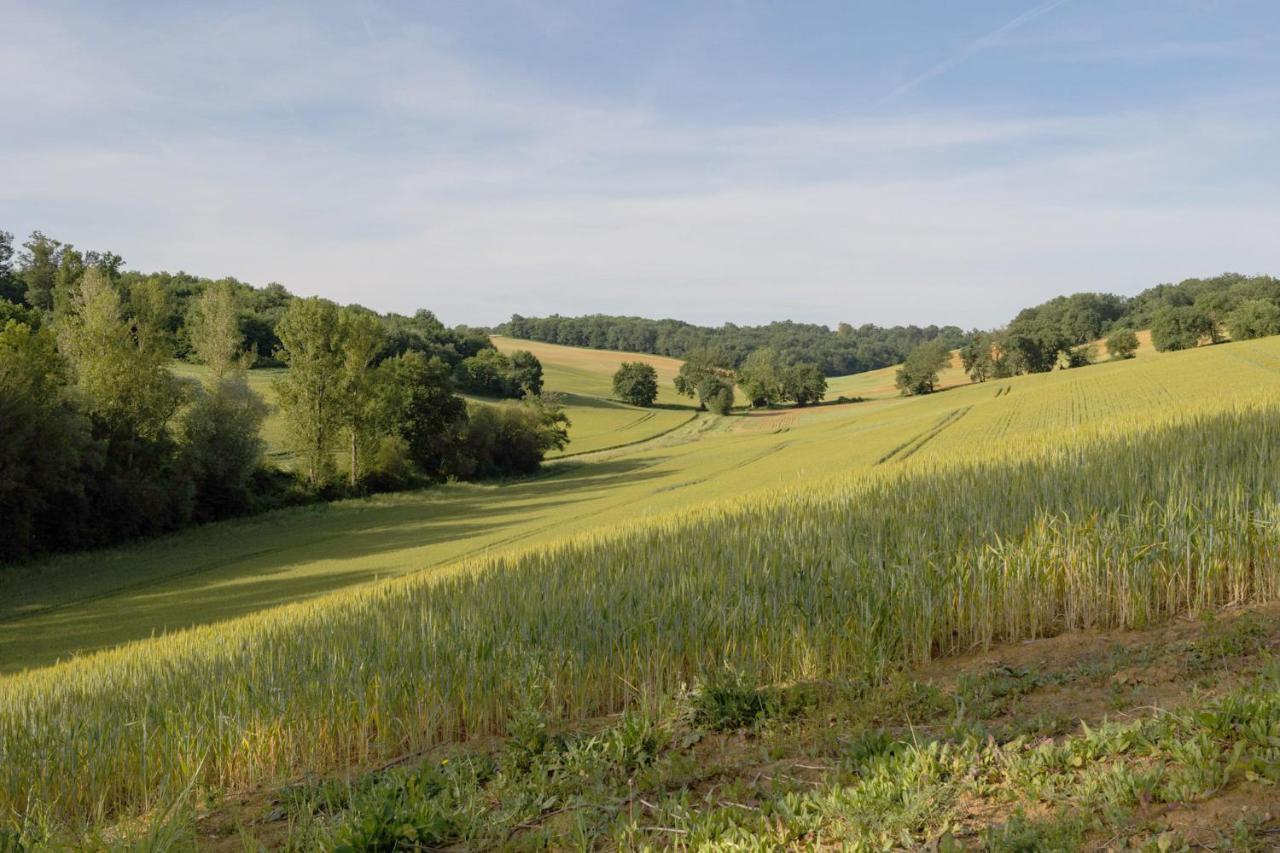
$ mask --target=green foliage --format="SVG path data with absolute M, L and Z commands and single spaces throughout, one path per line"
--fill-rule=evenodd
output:
M 700 408 L 710 410 L 714 404 L 725 412 L 732 406 L 733 398 L 731 371 L 727 368 L 722 354 L 703 348 L 689 353 L 675 377 L 674 384 L 676 392 L 684 396 L 697 398 Z
M 482 350 L 458 363 L 453 375 L 458 387 L 467 392 L 485 396 L 508 398 L 520 398 L 540 395 L 542 388 L 542 366 L 534 354 L 519 349 L 508 356 L 490 347 Z
M 385 430 L 404 441 L 408 457 L 424 476 L 437 477 L 457 467 L 453 454 L 466 433 L 467 407 L 465 401 L 453 394 L 449 367 L 438 357 L 428 358 L 419 352 L 411 351 L 383 362 L 379 368 L 382 378 L 378 385 L 382 398 L 379 404 Z
M 1199 307 L 1192 305 L 1162 307 L 1154 316 L 1151 327 L 1153 344 L 1156 350 L 1161 352 L 1189 349 L 1198 346 L 1203 339 L 1210 336 L 1214 327 L 1213 322 Z
M 751 352 L 736 371 L 736 380 L 752 407 L 762 407 L 779 402 L 784 396 L 784 367 L 781 359 L 776 350 L 767 347 Z
M 198 390 L 193 402 L 180 416 L 178 429 L 182 444 L 182 455 L 194 489 L 194 520 L 203 522 L 245 513 L 253 507 L 255 498 L 254 477 L 262 464 L 263 443 L 260 433 L 268 409 L 261 398 L 250 389 L 243 375 L 229 375 L 206 390 Z
M 643 362 L 623 362 L 613 376 L 612 385 L 614 395 L 619 399 L 631 405 L 646 407 L 652 406 L 658 395 L 658 379 L 656 369 L 650 364 Z
M 1244 300 L 1226 316 L 1225 324 L 1233 340 L 1244 340 L 1280 334 L 1280 304 L 1260 299 Z
M 307 479 L 312 486 L 321 485 L 330 478 L 334 464 L 333 456 L 342 422 L 345 403 L 341 396 L 343 367 L 345 361 L 343 332 L 340 309 L 332 302 L 315 297 L 296 300 L 289 304 L 276 330 L 281 342 L 279 357 L 290 369 L 276 380 L 275 386 L 294 446 L 302 459 Z
M 826 377 L 878 369 L 899 363 L 913 348 L 936 338 L 951 348 L 964 344 L 967 335 L 955 326 L 902 326 L 887 328 L 866 324 L 856 328 L 842 322 L 834 332 L 826 326 L 785 321 L 754 327 L 727 324 L 717 328 L 701 327 L 675 320 L 652 320 L 643 318 L 604 316 L 528 318 L 516 315 L 499 327 L 500 333 L 517 338 L 571 346 L 656 354 L 689 360 L 703 349 L 720 353 L 719 366 L 726 369 L 741 368 L 752 353 L 769 348 L 777 354 L 782 366 L 803 362 L 815 364 Z
M 243 348 L 243 338 L 240 328 L 240 312 L 235 291 L 228 282 L 218 282 L 208 287 L 192 304 L 186 324 L 190 346 L 199 360 L 208 368 L 208 385 L 215 386 L 225 377 L 248 370 L 254 360 L 254 353 Z
M 0 473 L 0 560 L 16 560 L 62 539 L 75 544 L 74 510 L 83 507 L 82 464 L 95 451 L 87 419 L 66 399 L 67 366 L 56 350 L 53 333 L 46 329 L 36 330 L 11 320 L 0 328 Z
M 742 672 L 726 669 L 714 673 L 697 686 L 689 698 L 694 724 L 718 731 L 723 731 L 750 727 L 767 718 L 776 704 L 772 691 L 762 689 Z
M 523 401 L 498 404 L 473 403 L 467 406 L 467 419 L 456 449 L 445 466 L 445 473 L 464 479 L 530 474 L 536 472 L 548 451 L 563 449 L 568 443 L 569 418 L 555 400 L 544 397 L 532 397 Z
M 934 391 L 938 380 L 938 374 L 949 362 L 951 357 L 948 349 L 941 342 L 924 344 L 912 351 L 895 375 L 895 384 L 904 396 L 927 394 Z
M 701 379 L 696 390 L 699 401 L 706 410 L 719 415 L 727 415 L 732 409 L 734 402 L 734 384 L 731 378 L 719 375 L 709 374 Z
M 1114 331 L 1106 338 L 1106 348 L 1111 359 L 1118 360 L 1130 359 L 1134 357 L 1139 346 L 1139 340 L 1137 335 L 1132 329 L 1122 328 Z
M 783 399 L 793 400 L 799 408 L 819 402 L 825 397 L 828 382 L 816 365 L 801 363 L 783 369 L 781 390 Z

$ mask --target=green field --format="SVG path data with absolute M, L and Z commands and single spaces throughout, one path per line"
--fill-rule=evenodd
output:
M 954 388 L 924 397 L 697 418 L 650 442 L 551 464 L 537 479 L 493 486 L 461 485 L 279 513 L 210 526 L 145 544 L 50 560 L 9 573 L 0 607 L 0 667 L 13 674 L 0 680 L 0 740 L 12 756 L 0 781 L 0 812 L 25 813 L 24 797 L 37 789 L 50 820 L 107 821 L 141 811 L 195 779 L 202 790 L 232 791 L 293 778 L 300 772 L 368 763 L 475 734 L 502 733 L 532 688 L 552 718 L 574 720 L 661 702 L 698 675 L 731 664 L 766 684 L 839 677 L 872 680 L 935 656 L 1077 628 L 1148 626 L 1170 616 L 1229 603 L 1272 600 L 1279 590 L 1280 337 Z M 548 383 L 599 391 L 610 368 L 555 365 L 546 358 Z M 134 645 L 47 669 L 56 659 L 134 641 Z M 206 629 L 146 639 L 195 624 Z

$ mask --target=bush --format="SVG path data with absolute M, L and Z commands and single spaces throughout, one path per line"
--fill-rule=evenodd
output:
M 1120 329 L 1111 333 L 1106 340 L 1106 345 L 1110 358 L 1115 360 L 1134 358 L 1139 345 L 1139 340 L 1136 333 L 1130 329 Z
M 734 386 L 732 381 L 726 377 L 715 375 L 709 375 L 702 380 L 697 389 L 698 396 L 707 410 L 720 415 L 727 415 L 732 409 L 734 402 Z
M 635 406 L 647 407 L 652 405 L 656 399 L 658 392 L 657 371 L 652 365 L 642 362 L 623 362 L 613 377 L 613 392 L 618 399 Z

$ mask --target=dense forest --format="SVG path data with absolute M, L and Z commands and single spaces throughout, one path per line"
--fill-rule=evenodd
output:
M 939 339 L 949 348 L 959 347 L 969 339 L 966 333 L 955 326 L 899 326 L 886 328 L 868 324 L 855 328 L 842 322 L 834 331 L 823 325 L 781 321 L 762 326 L 740 326 L 728 323 L 718 328 L 698 326 L 680 321 L 597 315 L 566 317 L 527 318 L 516 315 L 498 327 L 499 333 L 515 338 L 582 347 L 628 351 L 682 358 L 697 350 L 715 351 L 729 368 L 739 368 L 752 352 L 767 348 L 776 351 L 784 364 L 814 363 L 826 377 L 867 371 L 900 363 L 910 351 L 921 344 Z

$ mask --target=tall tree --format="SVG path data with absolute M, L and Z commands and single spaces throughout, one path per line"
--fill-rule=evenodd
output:
M 216 386 L 225 377 L 242 373 L 247 370 L 254 360 L 254 354 L 243 348 L 243 339 L 239 324 L 239 308 L 235 293 L 229 282 L 222 281 L 212 284 L 193 302 L 186 321 L 188 335 L 193 351 L 208 370 L 206 384 L 210 387 Z
M 349 454 L 349 484 L 355 488 L 361 476 L 363 457 L 372 452 L 378 441 L 378 422 L 375 361 L 384 344 L 385 335 L 377 315 L 364 309 L 353 306 L 342 309 L 339 345 L 341 352 L 340 392 L 342 403 L 341 419 L 348 438 Z
M 0 300 L 16 303 L 22 303 L 25 291 L 25 286 L 15 273 L 13 266 L 14 249 L 13 244 L 13 234 L 6 231 L 0 230 Z
M 753 407 L 761 407 L 773 404 L 783 398 L 783 364 L 778 352 L 770 347 L 763 347 L 750 353 L 737 371 L 737 384 L 741 388 Z
M 71 362 L 77 388 L 85 400 L 90 414 L 115 434 L 149 440 L 160 438 L 181 402 L 181 394 L 177 381 L 166 367 L 170 355 L 144 330 L 140 332 L 124 317 L 120 295 L 100 270 L 91 267 L 82 277 L 70 300 L 68 313 L 59 323 L 59 346 Z
M 810 404 L 820 402 L 825 396 L 827 389 L 827 382 L 821 371 L 816 365 L 808 363 L 799 363 L 783 369 L 781 384 L 781 395 L 783 399 L 789 399 L 796 402 L 797 407 L 804 407 Z
M 342 422 L 344 403 L 341 396 L 345 358 L 342 345 L 342 323 L 338 306 L 328 300 L 312 297 L 293 301 L 285 311 L 276 330 L 282 345 L 277 357 L 290 369 L 274 382 L 292 442 L 301 456 L 308 483 L 317 487 L 326 481 L 333 466 L 333 454 Z
M 20 272 L 25 288 L 25 299 L 28 305 L 44 311 L 52 311 L 56 281 L 60 260 L 61 243 L 37 231 L 33 231 L 25 246 L 20 258 Z

